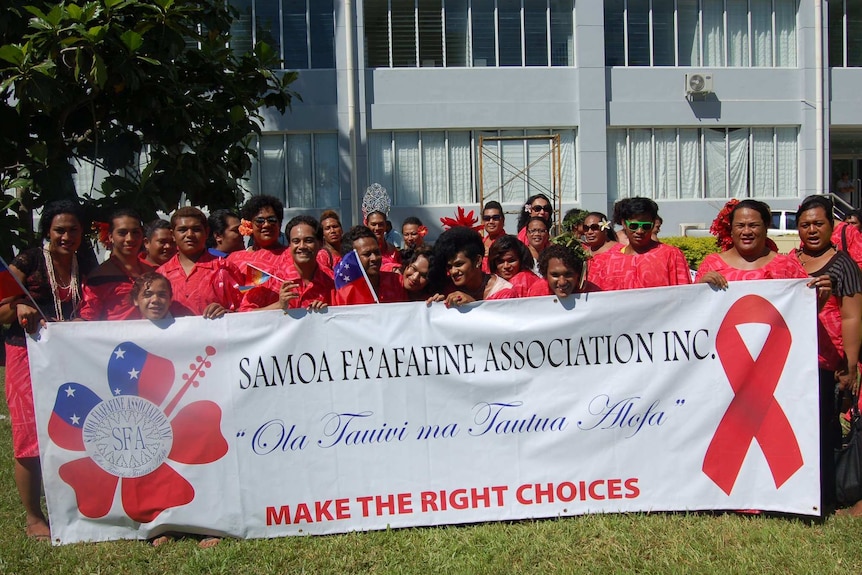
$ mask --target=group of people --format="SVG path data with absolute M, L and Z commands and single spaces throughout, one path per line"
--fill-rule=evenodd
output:
M 602 213 L 571 210 L 561 222 L 572 241 L 551 241 L 555 209 L 546 195 L 530 196 L 518 218 L 517 235 L 506 234 L 503 206 L 493 200 L 482 206 L 482 234 L 471 226 L 454 225 L 442 233 L 432 247 L 424 241 L 428 230 L 417 217 L 405 218 L 401 230 L 404 245 L 400 250 L 386 240 L 389 199 L 382 187 L 371 186 L 362 203 L 364 222 L 344 232 L 338 213 L 326 209 L 319 219 L 305 215 L 293 217 L 282 227 L 284 208 L 280 199 L 255 195 L 237 212 L 219 209 L 208 217 L 196 207 L 181 207 L 167 220 L 144 225 L 136 212 L 124 209 L 112 214 L 106 230 L 111 256 L 98 266 L 77 255 L 89 225 L 78 204 L 66 201 L 47 205 L 38 228 L 45 245 L 20 252 L 9 268 L 29 293 L 0 301 L 0 323 L 11 325 L 6 334 L 6 393 L 12 421 L 15 480 L 26 514 L 28 536 L 41 539 L 49 537 L 48 523 L 40 507 L 41 473 L 25 334 L 37 331 L 46 321 L 146 319 L 156 321 L 172 316 L 196 315 L 215 320 L 229 312 L 301 308 L 313 311 L 336 305 L 414 301 L 457 307 L 477 301 L 551 295 L 562 298 L 581 292 L 640 289 L 702 282 L 722 290 L 729 282 L 753 279 L 806 278 L 819 295 L 822 413 L 830 431 L 836 430 L 835 388 L 857 391 L 859 351 L 862 343 L 862 232 L 849 223 L 834 224 L 832 202 L 825 196 L 807 197 L 798 209 L 800 248 L 788 255 L 779 254 L 767 236 L 770 208 L 757 200 L 731 200 L 714 221 L 713 230 L 723 251 L 704 259 L 693 279 L 683 252 L 658 240 L 659 208 L 652 199 L 636 197 L 617 201 L 612 222 Z M 348 279 L 346 261 L 360 262 L 363 274 L 359 280 Z M 837 436 L 824 433 L 824 453 L 830 458 Z M 357 280 L 371 289 L 355 289 Z M 862 515 L 862 506 L 849 511 Z

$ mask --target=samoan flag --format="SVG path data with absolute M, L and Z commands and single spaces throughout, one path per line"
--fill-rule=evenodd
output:
M 358 254 L 355 249 L 345 255 L 335 267 L 334 272 L 334 281 L 339 300 L 346 305 L 357 304 L 379 303 L 379 300 L 371 284 L 359 259 Z
M 12 274 L 3 258 L 0 256 L 0 300 L 24 294 L 25 290 L 16 277 Z
M 172 362 L 164 358 L 148 352 L 139 346 L 131 342 L 123 342 L 115 347 L 108 362 L 108 382 L 113 396 L 126 395 L 134 395 L 142 397 L 160 406 L 173 384 L 174 378 L 174 367 Z
M 81 451 L 85 450 L 82 433 L 84 423 L 91 410 L 103 400 L 85 385 L 70 382 L 63 385 L 58 391 L 53 410 L 49 420 L 48 427 L 49 435 L 56 444 L 62 448 L 70 450 Z

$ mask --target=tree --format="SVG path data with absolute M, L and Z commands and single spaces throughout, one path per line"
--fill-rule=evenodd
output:
M 32 223 L 20 215 L 56 199 L 75 197 L 73 161 L 86 161 L 110 173 L 99 193 L 85 196 L 83 202 L 93 215 L 100 215 L 117 205 L 136 207 L 148 219 L 158 210 L 168 212 L 178 205 L 183 194 L 194 205 L 212 208 L 235 206 L 241 201 L 240 181 L 251 168 L 251 137 L 261 129 L 261 108 L 273 107 L 283 114 L 297 94 L 288 88 L 298 74 L 274 71 L 279 59 L 266 43 L 257 43 L 252 53 L 237 54 L 230 48 L 230 26 L 238 13 L 223 0 L 103 0 L 81 3 L 34 0 L 11 0 L 0 25 L 0 183 L 4 191 L 0 206 L 0 245 L 25 244 Z

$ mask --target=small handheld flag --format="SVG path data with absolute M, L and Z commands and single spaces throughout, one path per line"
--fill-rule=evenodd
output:
M 334 283 L 341 300 L 349 304 L 379 303 L 379 300 L 359 259 L 358 253 L 354 249 L 343 257 L 334 270 Z
M 242 293 L 245 293 L 266 283 L 270 279 L 274 279 L 277 281 L 284 283 L 286 281 L 251 264 L 247 264 L 246 279 L 246 285 L 236 285 L 237 289 Z

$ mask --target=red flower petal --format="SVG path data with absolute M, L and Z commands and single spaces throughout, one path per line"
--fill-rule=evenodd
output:
M 169 459 L 188 464 L 204 464 L 218 460 L 227 453 L 228 445 L 221 432 L 220 427 L 221 409 L 216 403 L 209 401 L 197 401 L 186 406 L 172 419 L 171 423 L 174 434 L 174 440 Z
M 72 487 L 75 492 L 78 508 L 81 514 L 89 518 L 99 518 L 105 516 L 111 509 L 115 496 L 118 478 L 105 471 L 89 458 L 82 458 L 60 465 L 59 474 L 62 480 Z
M 149 474 L 139 478 L 123 478 L 121 486 L 121 490 L 123 507 L 130 518 L 141 523 L 148 523 L 154 520 L 160 513 L 166 509 L 187 504 L 193 500 L 195 492 L 191 484 L 168 465 L 163 464 Z

